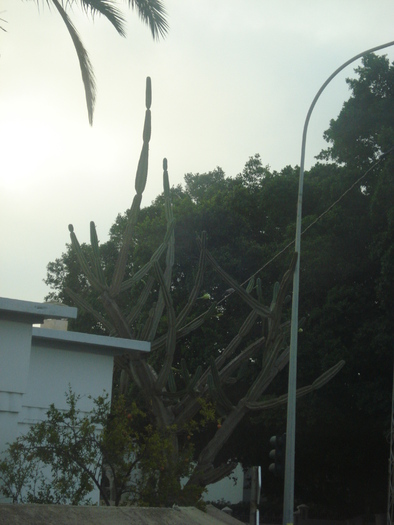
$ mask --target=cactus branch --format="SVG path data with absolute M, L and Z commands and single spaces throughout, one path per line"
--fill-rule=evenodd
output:
M 345 365 L 345 361 L 342 360 L 325 372 L 310 385 L 301 388 L 296 391 L 297 398 L 301 397 L 316 390 L 320 388 L 330 381 L 343 367 Z M 258 402 L 246 401 L 246 407 L 250 410 L 260 410 L 272 408 L 282 405 L 287 403 L 288 397 L 288 393 L 283 395 L 272 399 Z
M 170 238 L 173 233 L 174 228 L 175 224 L 175 220 L 172 220 L 168 225 L 166 233 L 162 243 L 159 247 L 152 255 L 150 260 L 139 270 L 130 278 L 122 282 L 120 288 L 120 292 L 123 292 L 127 290 L 132 286 L 140 281 L 152 268 L 154 262 L 159 260 L 164 253 L 167 248 Z
M 257 313 L 263 317 L 272 317 L 272 313 L 270 309 L 264 306 L 259 302 L 252 298 L 250 294 L 243 288 L 228 274 L 222 269 L 207 249 L 207 258 L 217 272 L 235 291 L 251 308 L 255 309 Z
M 165 303 L 167 311 L 168 322 L 167 343 L 166 354 L 163 365 L 158 377 L 156 386 L 159 391 L 163 388 L 167 381 L 171 369 L 176 343 L 176 319 L 171 297 L 167 288 L 167 283 L 165 282 L 165 278 L 158 263 L 155 261 L 154 266 L 155 273 L 159 281 L 162 293 L 163 299 Z
M 93 262 L 95 271 L 97 278 L 102 285 L 107 289 L 107 285 L 101 264 L 99 249 L 99 244 L 95 224 L 92 220 L 90 223 L 90 235 L 93 257 Z
M 149 144 L 151 133 L 151 115 L 150 108 L 152 96 L 151 91 L 151 81 L 149 76 L 146 81 L 146 93 L 145 100 L 146 110 L 143 134 L 143 144 L 137 169 L 135 181 L 135 186 L 136 194 L 133 200 L 132 206 L 122 245 L 116 264 L 111 285 L 111 294 L 113 298 L 119 294 L 122 281 L 124 277 L 128 255 L 131 247 L 134 228 L 136 223 L 140 208 L 143 193 L 146 184 L 148 169 Z
M 72 245 L 77 257 L 79 263 L 86 277 L 93 288 L 99 291 L 105 290 L 105 288 L 96 277 L 93 272 L 84 254 L 76 236 L 74 230 L 73 225 L 70 224 L 68 227 L 70 233 L 70 237 Z
M 72 300 L 79 307 L 86 312 L 90 314 L 110 332 L 108 333 L 114 333 L 115 329 L 113 325 L 98 312 L 88 303 L 77 294 L 70 289 L 71 288 L 66 287 L 65 292 Z

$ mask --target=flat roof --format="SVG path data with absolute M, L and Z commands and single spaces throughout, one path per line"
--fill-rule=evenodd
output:
M 45 319 L 75 319 L 77 316 L 77 308 L 53 303 L 42 303 L 13 299 L 0 297 L 0 317 L 18 321 L 27 321 L 33 323 L 41 322 Z
M 33 339 L 40 339 L 44 342 L 54 342 L 65 345 L 72 348 L 74 346 L 82 347 L 90 346 L 92 349 L 103 350 L 113 355 L 121 355 L 125 353 L 144 352 L 149 352 L 151 347 L 150 342 L 128 339 L 84 333 L 33 327 L 32 335 Z

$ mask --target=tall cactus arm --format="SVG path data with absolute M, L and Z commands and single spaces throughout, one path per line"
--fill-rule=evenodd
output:
M 218 454 L 233 433 L 233 431 L 242 420 L 245 415 L 247 414 L 248 410 L 244 404 L 243 400 L 241 400 L 234 409 L 223 421 L 221 427 L 217 431 L 211 441 L 203 448 L 198 457 L 198 466 L 187 483 L 191 485 L 205 485 L 206 479 L 204 476 L 204 472 L 210 471 L 213 467 L 213 463 Z
M 200 241 L 200 255 L 197 273 L 193 289 L 189 295 L 187 303 L 178 315 L 176 320 L 177 334 L 177 339 L 186 336 L 187 334 L 201 326 L 206 319 L 212 316 L 216 309 L 216 304 L 212 304 L 209 309 L 189 323 L 183 326 L 182 325 L 185 319 L 189 313 L 194 303 L 198 296 L 203 280 L 205 269 L 205 264 L 206 236 L 206 232 L 203 232 Z M 152 350 L 156 350 L 162 347 L 165 343 L 165 336 L 162 336 L 154 341 L 152 345 Z
M 220 368 L 222 367 L 223 363 L 231 357 L 237 349 L 243 340 L 249 333 L 253 327 L 255 323 L 259 317 L 256 311 L 254 310 L 250 312 L 241 326 L 238 332 L 234 337 L 229 344 L 221 354 L 217 357 L 216 362 L 217 367 Z
M 196 415 L 200 409 L 199 403 L 191 396 L 186 396 L 173 407 L 173 413 L 176 415 L 175 424 L 181 427 Z M 242 362 L 252 356 L 263 343 L 265 339 L 261 338 L 250 345 L 240 354 L 231 361 L 226 368 L 221 371 L 216 378 L 219 384 L 224 382 L 234 372 L 238 369 Z M 208 386 L 208 381 L 211 381 L 211 389 L 213 386 L 211 368 L 208 368 L 198 381 L 194 389 L 199 392 L 201 396 L 207 395 L 210 390 Z M 213 362 L 216 370 L 215 363 L 217 360 Z M 211 380 L 207 378 L 211 376 Z M 229 409 L 230 405 L 226 408 Z
M 152 289 L 155 279 L 150 275 L 138 299 L 136 305 L 132 309 L 128 316 L 127 315 L 126 322 L 128 323 L 129 327 L 140 315 L 143 307 L 146 303 Z
M 86 277 L 89 281 L 90 285 L 96 290 L 101 291 L 105 289 L 105 287 L 99 280 L 94 273 L 88 262 L 75 234 L 73 225 L 71 223 L 68 227 L 70 234 L 71 243 L 74 250 L 76 254 L 77 258 L 82 270 Z
M 258 278 L 256 284 L 257 294 L 258 300 L 261 304 L 263 301 L 262 282 L 261 279 L 261 278 Z
M 92 220 L 90 223 L 90 234 L 91 244 L 93 255 L 93 262 L 95 270 L 96 275 L 100 283 L 107 289 L 107 285 L 103 270 L 101 263 L 101 259 L 99 251 L 99 244 L 95 224 Z
M 263 317 L 271 318 L 272 314 L 271 310 L 257 301 L 243 288 L 226 272 L 220 266 L 213 257 L 207 249 L 207 258 L 210 262 L 219 275 L 227 282 L 244 301 L 247 304 L 252 308 L 256 310 L 257 313 Z
M 236 356 L 220 370 L 220 379 L 223 384 L 240 368 L 243 363 L 248 361 L 255 353 L 265 345 L 265 337 L 261 337 L 246 347 L 241 353 Z
M 189 376 L 186 387 L 180 390 L 177 390 L 175 381 L 174 376 L 171 369 L 168 380 L 168 391 L 163 391 L 162 394 L 165 398 L 171 399 L 171 407 L 175 401 L 189 394 L 195 398 L 200 397 L 200 393 L 195 390 L 195 386 L 202 372 L 201 364 L 196 370 L 195 374 L 191 377 Z
M 260 391 L 263 393 L 272 382 L 278 373 L 288 364 L 289 358 L 289 346 L 282 351 L 277 359 L 271 367 L 271 368 L 265 376 L 264 381 L 261 382 Z
M 156 303 L 154 303 L 152 307 L 151 307 L 149 311 L 148 316 L 144 324 L 144 326 L 142 330 L 140 339 L 142 340 L 149 341 L 148 337 L 150 332 L 154 317 L 155 313 Z M 167 336 L 165 335 L 164 334 L 165 342 Z M 153 350 L 152 346 L 151 345 L 151 350 Z
M 214 468 L 212 464 L 206 468 L 200 471 L 197 471 L 201 480 L 202 485 L 205 486 L 210 484 L 215 483 L 230 475 L 236 468 L 238 463 L 234 462 L 226 463 Z
M 220 370 L 224 363 L 235 351 L 238 348 L 244 337 L 250 330 L 259 316 L 256 312 L 252 311 L 245 320 L 238 333 L 233 339 L 221 355 L 216 358 L 215 363 L 217 368 Z M 181 425 L 189 419 L 191 419 L 199 411 L 198 404 L 190 397 L 184 397 L 173 409 L 177 419 L 177 424 Z M 200 392 L 206 391 L 207 387 L 208 376 L 210 373 L 210 368 L 208 367 L 200 378 L 196 386 L 196 390 Z M 257 346 L 263 341 L 259 339 L 256 343 L 256 348 L 253 344 L 244 350 L 244 357 L 248 356 L 249 351 L 252 353 L 257 350 Z
M 148 262 L 130 278 L 122 282 L 120 288 L 120 292 L 123 292 L 127 290 L 132 286 L 137 283 L 150 271 L 153 266 L 154 262 L 159 260 L 166 250 L 175 225 L 175 220 L 172 220 L 168 225 L 166 233 L 162 243 L 155 251 Z
M 204 322 L 215 314 L 216 310 L 216 303 L 212 303 L 209 309 L 207 310 L 197 318 L 191 321 L 178 330 L 177 330 L 176 334 L 177 340 L 182 338 L 194 331 L 201 326 Z M 166 335 L 164 335 L 154 340 L 151 347 L 152 351 L 156 351 L 159 350 L 165 346 L 166 339 Z
M 210 393 L 211 398 L 214 400 L 216 408 L 218 412 L 221 416 L 225 416 L 234 409 L 233 405 L 224 393 L 222 388 L 216 386 L 212 376 L 210 374 L 208 377 L 208 385 Z
M 176 319 L 171 297 L 165 281 L 165 277 L 158 263 L 155 261 L 154 267 L 156 276 L 159 282 L 162 292 L 163 298 L 165 302 L 167 312 L 168 322 L 167 343 L 166 354 L 164 358 L 164 362 L 158 377 L 156 386 L 158 391 L 161 391 L 167 382 L 171 368 L 176 344 Z
M 251 329 L 254 325 L 259 316 L 256 311 L 252 310 L 247 317 L 243 323 L 240 329 L 222 353 L 217 357 L 215 362 L 218 369 L 221 369 L 226 360 L 228 360 L 232 356 L 239 346 L 243 340 L 245 336 L 249 333 Z M 204 373 L 201 378 L 199 382 L 198 388 L 201 389 L 206 382 L 209 372 L 209 367 Z
M 206 234 L 204 231 L 199 241 L 201 249 L 198 268 L 194 286 L 188 298 L 188 302 L 178 316 L 176 320 L 177 334 L 177 339 L 185 336 L 203 324 L 207 318 L 211 317 L 216 310 L 216 304 L 213 303 L 208 310 L 186 325 L 179 329 L 185 318 L 189 313 L 199 293 L 203 280 L 205 269 Z M 166 242 L 170 243 L 170 236 L 172 236 L 172 230 L 169 228 L 173 227 L 175 221 L 172 217 L 172 212 L 170 200 L 166 198 L 166 207 L 167 211 L 166 215 L 169 221 L 169 226 L 167 230 L 165 240 L 162 246 Z M 155 317 L 156 321 L 148 334 L 145 330 L 145 338 L 149 340 L 154 337 L 157 329 L 157 322 L 160 318 L 159 314 L 159 310 L 156 310 Z M 166 336 L 164 335 L 155 340 L 152 344 L 152 351 L 162 348 L 165 344 Z M 168 269 L 172 269 L 173 259 L 173 254 L 167 259 L 166 276 L 167 289 L 170 285 L 170 282 Z M 168 177 L 164 173 L 164 183 L 165 193 L 170 197 L 168 181 Z M 157 257 L 152 258 L 148 264 L 153 265 L 154 261 L 159 259 Z M 162 312 L 164 306 L 163 302 L 160 307 Z M 168 250 L 173 251 L 171 245 Z M 134 280 L 137 274 L 129 281 Z M 164 162 L 165 170 L 167 166 Z
M 164 203 L 165 213 L 167 224 L 167 230 L 169 225 L 174 219 L 173 214 L 169 180 L 168 169 L 168 163 L 166 157 L 163 161 L 163 177 L 164 199 Z M 166 272 L 165 274 L 168 287 L 169 288 L 171 283 L 172 269 L 174 264 L 175 254 L 175 238 L 174 231 L 172 228 L 172 232 L 169 239 L 168 244 L 166 258 Z
M 175 238 L 173 230 L 168 241 L 166 257 L 166 267 L 164 273 L 164 287 L 161 286 L 153 320 L 152 319 L 151 329 L 148 336 L 148 341 L 153 341 L 156 335 L 160 320 L 161 319 L 166 302 L 164 295 L 164 289 L 165 287 L 169 294 L 172 280 L 172 273 L 175 255 Z M 167 230 L 169 225 L 173 220 L 173 216 L 171 198 L 167 167 L 168 169 L 167 159 L 163 159 L 163 185 L 164 189 L 165 211 L 167 222 Z
M 204 231 L 201 236 L 199 244 L 200 244 L 200 253 L 198 267 L 194 285 L 189 295 L 187 303 L 183 309 L 177 317 L 177 328 L 181 327 L 186 317 L 187 317 L 190 312 L 198 296 L 202 285 L 204 276 L 206 264 L 206 232 Z
M 208 376 L 208 385 L 210 392 L 212 396 L 219 405 L 221 405 L 225 412 L 229 412 L 235 408 L 224 392 L 223 386 L 219 372 L 216 367 L 215 361 L 213 357 L 211 357 L 210 362 L 210 373 Z
M 146 91 L 145 102 L 146 106 L 145 119 L 143 134 L 143 144 L 137 169 L 135 181 L 135 185 L 136 195 L 134 196 L 129 219 L 123 239 L 122 245 L 116 263 L 111 285 L 111 296 L 114 297 L 118 295 L 120 291 L 120 287 L 124 277 L 128 257 L 132 242 L 133 232 L 140 208 L 143 193 L 146 184 L 148 169 L 149 147 L 149 143 L 151 135 L 151 113 L 150 108 L 152 96 L 151 85 L 151 80 L 148 76 L 146 80 Z
M 168 385 L 169 391 L 170 393 L 175 394 L 177 391 L 174 375 L 171 369 L 169 374 L 168 381 Z
M 285 273 L 278 288 L 277 285 L 274 289 L 273 305 L 271 305 L 273 314 L 272 320 L 269 320 L 269 333 L 267 339 L 269 345 L 271 338 L 275 338 L 278 329 L 281 322 L 282 312 L 288 290 L 293 278 L 294 270 L 297 261 L 298 255 L 297 253 L 294 253 L 290 264 L 288 269 Z
M 260 397 L 263 392 L 263 387 L 266 383 L 266 379 L 270 374 L 271 369 L 277 360 L 280 354 L 280 351 L 283 350 L 284 340 L 284 335 L 278 335 L 276 339 L 269 349 L 266 346 L 266 353 L 268 354 L 268 358 L 265 361 L 262 369 L 257 377 L 253 383 L 247 394 L 247 399 L 252 400 L 256 400 Z
M 320 388 L 330 381 L 343 367 L 345 365 L 345 361 L 342 360 L 325 372 L 314 381 L 311 385 L 297 389 L 296 394 L 298 398 L 303 396 L 316 390 Z M 246 401 L 245 406 L 250 410 L 257 411 L 272 408 L 282 405 L 287 403 L 288 398 L 288 394 L 284 394 L 284 395 L 274 398 L 263 401 L 257 402 L 250 401 Z
M 100 299 L 105 309 L 115 328 L 116 332 L 118 336 L 124 338 L 133 339 L 133 334 L 129 326 L 118 305 L 115 300 L 111 297 L 109 293 L 105 291 L 101 294 Z
M 193 394 L 194 396 L 194 389 L 196 385 L 198 380 L 201 376 L 202 371 L 202 367 L 200 364 L 197 368 L 192 378 L 187 368 L 186 361 L 183 357 L 181 360 L 181 374 L 186 385 L 186 388 L 188 392 Z
M 163 180 L 164 202 L 164 206 L 166 219 L 168 224 L 173 218 L 173 213 L 170 192 L 170 187 L 168 171 L 168 162 L 167 158 L 163 158 Z
M 113 334 L 115 331 L 115 327 L 97 311 L 88 303 L 77 294 L 70 289 L 71 288 L 66 287 L 65 292 L 72 300 L 75 304 L 86 312 L 90 314 L 109 331 L 110 334 Z

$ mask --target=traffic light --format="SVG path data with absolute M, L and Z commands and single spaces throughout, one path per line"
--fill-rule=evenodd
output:
M 275 461 L 269 465 L 269 469 L 275 476 L 280 477 L 284 477 L 285 463 L 286 441 L 286 432 L 282 436 L 272 436 L 270 439 L 270 444 L 275 448 L 270 451 L 269 458 Z

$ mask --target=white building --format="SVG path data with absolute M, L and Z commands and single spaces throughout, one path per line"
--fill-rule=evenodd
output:
M 150 343 L 146 342 L 65 331 L 66 320 L 77 316 L 77 308 L 45 303 L 40 303 L 0 298 L 0 452 L 18 436 L 27 431 L 29 425 L 46 418 L 46 413 L 51 403 L 60 409 L 67 409 L 65 393 L 71 388 L 72 392 L 81 396 L 79 407 L 82 411 L 90 411 L 93 407 L 92 399 L 102 395 L 104 390 L 111 396 L 114 356 L 130 353 L 150 351 Z M 54 329 L 33 327 L 36 324 L 43 324 L 45 319 L 52 319 Z

